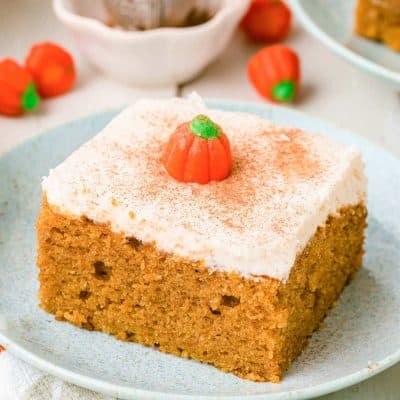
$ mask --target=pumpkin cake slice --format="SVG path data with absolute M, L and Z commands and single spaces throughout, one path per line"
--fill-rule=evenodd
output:
M 96 136 L 77 150 L 43 180 L 43 204 L 37 221 L 40 294 L 41 306 L 57 318 L 86 329 L 107 332 L 119 339 L 153 346 L 159 350 L 211 364 L 223 370 L 251 380 L 279 382 L 283 373 L 306 345 L 307 340 L 320 323 L 347 283 L 361 265 L 366 217 L 366 184 L 361 157 L 357 151 L 334 143 L 322 136 L 308 134 L 293 128 L 282 128 L 254 115 L 208 109 L 197 96 L 188 99 L 142 100 L 125 110 Z
M 380 41 L 394 50 L 400 53 L 400 0 L 358 0 L 355 12 L 355 32 L 359 35 L 368 39 L 373 40 Z

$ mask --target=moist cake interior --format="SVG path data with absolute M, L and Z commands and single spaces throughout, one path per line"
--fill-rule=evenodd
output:
M 210 272 L 204 264 L 159 251 L 151 244 L 144 244 L 135 238 L 113 233 L 107 225 L 96 224 L 84 218 L 76 219 L 56 214 L 45 201 L 37 224 L 38 229 L 41 307 L 55 315 L 58 320 L 64 320 L 86 329 L 106 332 L 122 340 L 138 342 L 166 352 L 212 364 L 223 370 L 251 380 L 279 382 L 282 374 L 305 346 L 308 338 L 318 326 L 347 283 L 361 264 L 366 212 L 363 204 L 342 209 L 338 216 L 329 218 L 325 226 L 319 229 L 302 253 L 298 256 L 287 283 L 261 276 L 258 280 L 246 279 L 236 273 Z

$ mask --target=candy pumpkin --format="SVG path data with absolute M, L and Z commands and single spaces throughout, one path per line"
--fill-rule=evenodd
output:
M 0 114 L 11 116 L 17 116 L 26 111 L 34 111 L 40 103 L 40 98 L 37 92 L 35 84 L 31 75 L 24 67 L 22 67 L 13 60 L 9 58 L 0 61 Z
M 31 73 L 36 83 L 40 95 L 44 97 L 52 97 L 60 95 L 70 90 L 76 79 L 76 74 L 74 62 L 72 56 L 65 50 L 57 44 L 47 42 L 33 45 L 26 59 L 26 66 Z
M 281 102 L 289 102 L 294 99 L 299 89 L 300 81 L 300 61 L 296 53 L 285 45 L 273 45 L 264 48 L 255 54 L 250 60 L 248 64 L 248 76 L 253 85 L 261 95 L 272 101 Z
M 171 136 L 166 146 L 162 160 L 164 166 L 169 175 L 181 182 L 193 182 L 203 184 L 213 181 L 219 181 L 225 179 L 230 173 L 232 166 L 232 160 L 229 140 L 220 127 L 205 115 L 199 115 L 192 120 L 179 125 Z
M 278 42 L 285 38 L 289 32 L 291 27 L 291 11 L 283 1 L 279 0 L 253 0 L 248 10 L 241 23 L 242 28 L 250 38 L 257 41 L 272 42 Z

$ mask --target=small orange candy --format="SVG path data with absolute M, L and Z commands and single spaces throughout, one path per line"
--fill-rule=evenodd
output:
M 205 184 L 211 181 L 219 181 L 225 179 L 230 173 L 232 166 L 232 160 L 229 140 L 220 127 L 204 115 L 199 115 L 191 121 L 179 125 L 171 136 L 166 146 L 162 160 L 164 166 L 169 175 L 181 182 L 190 182 L 194 183 Z
M 54 43 L 47 42 L 45 43 L 37 44 L 32 47 L 26 59 L 26 66 L 32 75 L 36 83 L 40 95 L 44 97 L 53 97 L 63 94 L 71 89 L 76 79 L 76 74 L 74 62 L 72 57 L 66 50 Z
M 301 71 L 300 60 L 296 52 L 286 46 L 277 44 L 278 45 L 267 46 L 259 51 L 249 60 L 247 68 L 248 72 L 248 78 L 259 93 L 266 98 L 275 102 L 292 102 L 299 90 L 300 85 Z
M 26 111 L 34 111 L 40 105 L 40 98 L 36 90 L 35 84 L 31 75 L 26 69 L 10 58 L 5 59 L 0 61 L 0 114 L 11 116 L 17 116 L 22 114 Z
M 265 42 L 278 42 L 284 39 L 288 34 L 291 28 L 291 11 L 283 0 L 252 0 L 249 8 L 241 23 L 242 28 L 247 34 L 251 38 L 256 41 Z

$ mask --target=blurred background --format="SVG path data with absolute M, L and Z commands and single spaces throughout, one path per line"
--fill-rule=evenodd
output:
M 219 97 L 250 101 L 265 102 L 247 79 L 246 68 L 249 59 L 267 44 L 255 42 L 239 28 L 235 31 L 231 40 L 212 63 L 187 82 L 177 84 L 164 82 L 161 86 L 143 87 L 122 83 L 110 77 L 88 63 L 88 57 L 79 52 L 79 48 L 88 50 L 80 40 L 88 40 L 85 36 L 81 37 L 71 26 L 65 26 L 55 15 L 51 0 L 2 0 L 1 5 L 1 26 L 0 53 L 2 57 L 11 56 L 22 63 L 29 48 L 35 43 L 49 40 L 60 44 L 73 55 L 77 68 L 77 83 L 71 92 L 42 103 L 38 111 L 20 118 L 0 118 L 3 133 L 0 142 L 0 150 L 4 151 L 22 138 L 61 122 L 92 113 L 123 106 L 142 96 L 184 96 L 195 90 L 203 97 Z M 293 25 L 283 43 L 296 51 L 300 57 L 302 69 L 302 86 L 295 101 L 287 106 L 327 119 L 340 126 L 349 128 L 400 156 L 400 97 L 396 85 L 369 74 L 345 61 L 305 30 L 294 17 Z M 155 61 L 157 53 L 163 49 L 159 39 L 147 45 L 148 53 L 154 53 Z M 111 44 L 99 41 L 98 47 L 114 48 L 119 46 L 119 37 Z M 93 9 L 94 0 L 77 2 L 84 8 Z M 190 62 L 189 52 L 187 58 L 176 62 L 181 62 L 183 71 Z M 173 52 L 174 43 L 178 43 L 176 36 L 170 42 L 168 51 Z M 157 67 L 161 70 L 174 60 L 165 60 Z M 191 46 L 195 51 L 198 38 L 194 36 L 188 40 L 195 44 Z M 225 36 L 223 29 L 220 33 L 214 33 L 214 37 Z M 134 65 L 125 65 L 125 69 L 134 68 Z M 132 52 L 134 57 L 136 49 L 134 43 Z M 115 28 L 119 34 L 121 29 Z

